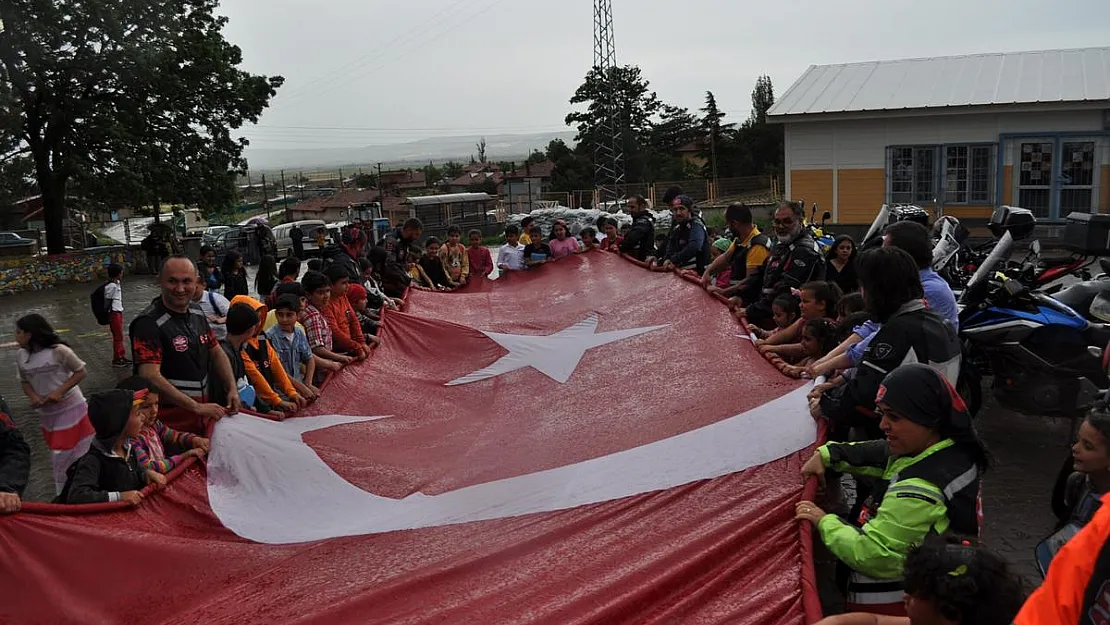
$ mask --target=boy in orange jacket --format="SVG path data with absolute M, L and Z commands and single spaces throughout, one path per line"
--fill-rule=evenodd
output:
M 351 281 L 344 266 L 335 263 L 327 268 L 325 274 L 331 282 L 331 295 L 328 305 L 322 312 L 332 331 L 334 351 L 349 355 L 359 361 L 366 359 L 369 353 L 365 337 L 356 313 L 346 296 Z
M 269 412 L 283 419 L 288 413 L 303 409 L 308 401 L 298 394 L 289 377 L 282 367 L 280 357 L 261 330 L 267 313 L 265 305 L 251 297 L 239 295 L 233 298 L 231 304 L 247 304 L 257 313 L 259 320 L 253 331 L 252 336 L 242 345 L 241 354 L 245 370 L 250 383 L 255 389 L 258 401 L 266 405 L 258 407 L 261 412 Z

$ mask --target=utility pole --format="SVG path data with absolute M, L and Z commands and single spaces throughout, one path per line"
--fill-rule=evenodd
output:
M 305 187 L 304 180 L 305 180 L 303 172 L 299 172 L 298 185 L 300 189 L 300 195 L 302 202 L 305 198 Z
M 602 97 L 605 101 L 604 113 L 600 122 L 600 136 L 594 148 L 595 166 L 595 181 L 600 202 L 619 199 L 618 186 L 624 182 L 623 153 L 623 123 L 616 86 L 616 75 L 615 42 L 613 29 L 612 0 L 594 0 L 593 9 L 594 41 L 594 69 L 600 73 L 605 91 Z
M 381 162 L 377 162 L 377 185 L 379 192 L 379 203 L 384 204 L 384 187 L 382 179 L 382 166 Z
M 288 199 L 286 186 L 284 174 L 284 170 L 281 170 L 282 197 L 282 203 L 283 209 L 288 206 Z
M 714 124 L 710 129 L 712 171 L 712 198 L 715 202 L 718 191 L 717 186 L 718 181 L 716 147 L 716 120 L 714 120 Z
M 270 209 L 267 192 L 266 185 L 266 179 L 265 174 L 262 174 L 262 182 L 263 202 L 263 206 L 265 207 L 267 215 L 267 221 L 269 221 L 270 215 Z
M 343 190 L 344 186 L 343 180 L 344 180 L 343 176 L 343 172 L 341 168 L 339 170 L 339 186 L 340 190 Z

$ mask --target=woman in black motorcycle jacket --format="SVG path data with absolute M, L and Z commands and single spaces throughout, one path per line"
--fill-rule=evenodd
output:
M 959 375 L 961 351 L 956 329 L 950 322 L 928 309 L 923 298 L 918 268 L 912 257 L 900 249 L 889 247 L 863 252 L 858 259 L 857 270 L 869 314 L 882 325 L 871 341 L 854 373 L 845 384 L 831 389 L 811 401 L 811 409 L 815 417 L 822 416 L 830 420 L 830 440 L 842 440 L 850 427 L 862 427 L 874 438 L 881 437 L 875 412 L 875 396 L 884 377 L 900 365 L 914 362 L 927 364 L 940 372 L 954 385 Z

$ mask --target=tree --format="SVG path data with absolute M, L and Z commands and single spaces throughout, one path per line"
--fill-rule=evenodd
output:
M 708 142 L 708 153 L 701 155 L 708 160 L 701 174 L 715 180 L 719 174 L 733 175 L 728 166 L 733 150 L 729 149 L 734 138 L 734 130 L 735 124 L 725 124 L 721 121 L 727 116 L 719 109 L 714 94 L 710 91 L 706 91 L 706 106 L 699 110 L 705 115 L 701 118 L 700 125 L 701 130 Z
M 593 166 L 590 160 L 569 147 L 560 139 L 555 139 L 548 144 L 545 155 L 545 160 L 551 160 L 555 165 L 552 182 L 552 190 L 559 192 L 570 192 L 581 190 L 592 189 L 594 185 L 593 179 L 594 175 Z
M 539 164 L 544 162 L 548 160 L 548 156 L 542 151 L 538 150 L 533 150 L 532 152 L 526 160 L 526 164 L 531 165 Z
M 767 112 L 774 105 L 774 92 L 772 82 L 770 77 L 766 75 L 762 75 L 757 78 L 756 84 L 752 93 L 752 110 L 748 125 L 762 124 L 766 123 Z
M 486 140 L 483 136 L 476 145 L 478 156 L 478 162 L 484 164 L 487 162 L 486 157 Z
M 231 138 L 231 131 L 257 119 L 284 79 L 252 75 L 239 69 L 241 50 L 225 41 L 221 32 L 227 20 L 214 14 L 218 0 L 171 0 L 154 3 L 131 0 L 7 0 L 0 4 L 0 101 L 8 101 L 18 119 L 20 149 L 30 155 L 43 200 L 48 251 L 64 252 L 63 223 L 66 216 L 65 199 L 71 186 L 90 199 L 150 207 L 156 212 L 162 202 L 189 203 L 214 211 L 234 200 L 234 171 L 246 169 L 242 153 L 246 140 Z
M 499 161 L 496 165 L 497 169 L 507 174 L 513 172 L 516 168 L 515 162 L 507 161 Z
M 444 176 L 443 171 L 430 162 L 422 170 L 425 177 L 425 182 L 429 187 L 436 186 Z
M 611 139 L 605 125 L 606 120 L 617 120 L 619 136 L 619 147 L 623 152 L 629 181 L 638 181 L 648 174 L 642 166 L 646 159 L 641 153 L 642 147 L 647 144 L 654 119 L 663 109 L 663 104 L 643 77 L 640 68 L 633 66 L 612 67 L 606 76 L 599 67 L 594 67 L 587 74 L 584 82 L 576 91 L 570 101 L 572 105 L 586 105 L 585 110 L 578 110 L 566 115 L 565 124 L 576 126 L 578 133 L 575 139 L 578 153 L 584 156 L 593 152 L 596 145 L 608 143 Z
M 368 188 L 376 188 L 377 186 L 376 176 L 371 173 L 361 173 L 356 175 L 354 179 L 356 187 L 365 189 Z
M 644 147 L 628 161 L 628 172 L 635 172 L 633 168 L 638 167 L 641 175 L 630 177 L 648 181 L 681 179 L 688 177 L 684 159 L 678 155 L 679 149 L 703 138 L 699 122 L 687 109 L 666 104 L 661 104 L 659 118 L 649 129 Z
M 464 165 L 454 161 L 449 161 L 443 165 L 443 173 L 445 177 L 452 179 L 461 176 L 464 170 Z
M 774 93 L 770 76 L 763 75 L 758 78 L 752 93 L 753 110 L 749 119 L 745 122 L 738 135 L 739 148 L 743 153 L 748 174 L 765 174 L 782 173 L 784 166 L 784 132 L 782 124 L 770 124 L 766 123 L 767 111 L 774 105 Z

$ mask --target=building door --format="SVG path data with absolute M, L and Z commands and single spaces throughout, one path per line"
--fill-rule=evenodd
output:
M 1062 218 L 1073 212 L 1091 212 L 1094 205 L 1095 195 L 1095 141 L 1072 141 L 1064 140 L 1062 144 L 1059 174 L 1057 177 L 1058 187 L 1058 216 Z
M 1017 177 L 1017 205 L 1032 211 L 1039 220 L 1051 217 L 1054 152 L 1054 141 L 1045 141 L 1023 142 L 1019 144 L 1019 173 Z
M 1014 197 L 1018 206 L 1031 210 L 1038 219 L 1056 220 L 1065 218 L 1070 212 L 1093 212 L 1097 206 L 1099 193 L 1099 143 L 1094 137 L 1053 137 L 1019 140 L 1016 144 L 1018 154 L 1017 163 L 1018 171 L 1014 181 L 1015 192 Z

